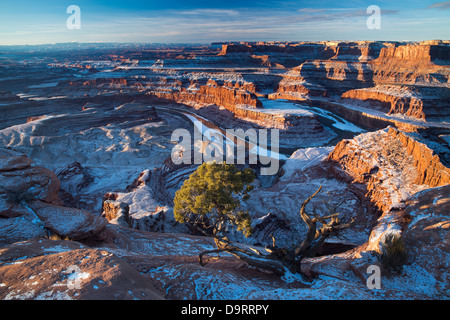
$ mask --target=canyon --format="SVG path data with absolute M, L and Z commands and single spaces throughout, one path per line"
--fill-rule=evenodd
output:
M 56 50 L 43 45 L 32 48 L 0 47 L 0 299 L 234 299 L 294 300 L 299 299 L 448 299 L 448 237 L 450 196 L 450 41 L 439 40 L 410 43 L 373 41 L 265 42 L 215 43 L 208 45 L 113 45 L 93 49 L 79 44 Z M 308 229 L 299 216 L 300 205 L 321 185 L 323 189 L 310 204 L 314 213 L 325 214 L 330 206 L 336 206 L 343 218 L 354 220 L 354 225 L 323 243 L 316 256 L 305 259 L 301 267 L 308 280 L 290 272 L 281 277 L 250 266 L 228 253 L 202 267 L 198 262 L 198 253 L 215 248 L 213 239 L 200 235 L 187 225 L 176 222 L 172 213 L 175 194 L 199 164 L 175 164 L 172 159 L 172 132 L 181 128 L 193 134 L 200 129 L 193 120 L 218 133 L 230 128 L 279 130 L 280 169 L 272 176 L 257 174 L 254 187 L 243 207 L 251 215 L 253 234 L 247 238 L 235 230 L 228 230 L 228 239 L 261 252 L 274 241 L 283 247 L 302 240 Z M 401 235 L 410 256 L 400 275 L 383 268 L 378 258 L 386 236 Z M 382 267 L 382 289 L 371 289 L 367 286 L 369 266 Z M 265 165 L 259 162 L 250 167 L 258 169 Z

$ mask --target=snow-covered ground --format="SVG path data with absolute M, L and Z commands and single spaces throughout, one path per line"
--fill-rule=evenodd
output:
M 94 109 L 72 114 L 62 114 L 44 117 L 38 120 L 14 126 L 0 130 L 0 144 L 9 147 L 26 155 L 33 160 L 35 164 L 46 167 L 55 172 L 60 172 L 75 162 L 79 162 L 92 178 L 91 183 L 83 188 L 80 192 L 95 200 L 95 211 L 101 210 L 101 203 L 104 193 L 123 190 L 144 170 L 161 166 L 170 155 L 173 144 L 170 140 L 170 134 L 174 128 L 162 122 L 137 123 L 133 126 L 131 117 L 125 122 L 102 123 L 100 118 L 113 116 L 115 112 L 105 113 Z M 116 113 L 124 112 L 123 108 Z
M 292 154 L 287 160 L 283 166 L 284 173 L 283 178 L 291 177 L 298 171 L 302 171 L 314 165 L 318 164 L 325 159 L 334 148 L 335 147 L 316 147 L 312 148 L 299 149 Z

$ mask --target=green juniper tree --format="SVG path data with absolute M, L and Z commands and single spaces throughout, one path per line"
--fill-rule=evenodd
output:
M 174 214 L 177 221 L 183 223 L 191 223 L 196 229 L 205 234 L 209 234 L 216 238 L 221 238 L 225 237 L 224 232 L 228 226 L 233 225 L 246 236 L 250 235 L 251 231 L 251 220 L 248 212 L 241 209 L 241 200 L 246 200 L 250 197 L 248 193 L 254 187 L 250 184 L 255 180 L 255 174 L 253 170 L 249 168 L 240 171 L 234 164 L 214 163 L 204 163 L 186 180 L 180 190 L 177 191 L 174 201 Z

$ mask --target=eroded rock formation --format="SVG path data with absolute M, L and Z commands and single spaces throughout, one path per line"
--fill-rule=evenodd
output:
M 429 147 L 392 127 L 388 129 L 360 135 L 351 140 L 343 140 L 337 144 L 335 148 L 328 157 L 329 161 L 338 163 L 335 173 L 347 181 L 360 185 L 362 192 L 366 192 L 365 196 L 369 198 L 381 212 L 386 212 L 394 208 L 404 207 L 404 203 L 410 196 L 424 188 L 442 186 L 450 183 L 450 169 L 442 164 L 439 157 Z
M 434 117 L 448 116 L 450 112 L 445 103 L 446 98 L 450 93 L 449 89 L 445 88 L 414 88 L 406 86 L 378 85 L 374 87 L 370 88 L 350 90 L 342 94 L 342 98 L 347 99 L 353 99 L 365 101 L 369 101 L 376 106 L 380 106 L 381 110 L 388 114 L 399 114 L 423 120 Z
M 83 210 L 61 206 L 62 202 L 58 195 L 60 183 L 55 173 L 45 168 L 32 166 L 32 161 L 25 156 L 7 149 L 0 149 L 0 153 L 3 161 L 0 173 L 0 222 L 2 226 L 0 230 L 0 243 L 4 245 L 28 239 L 52 236 L 54 234 L 62 238 L 68 238 L 78 240 L 94 237 L 102 231 L 105 227 L 106 220 L 98 218 Z

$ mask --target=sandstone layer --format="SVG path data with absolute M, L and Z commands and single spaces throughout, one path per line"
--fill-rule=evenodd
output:
M 336 173 L 348 181 L 359 184 L 367 197 L 383 212 L 389 211 L 393 208 L 401 208 L 409 197 L 421 189 L 446 185 L 450 183 L 450 169 L 443 165 L 439 157 L 429 147 L 400 131 L 391 127 L 387 130 L 383 130 L 358 136 L 351 140 L 343 140 L 338 143 L 328 159 L 339 164 Z

